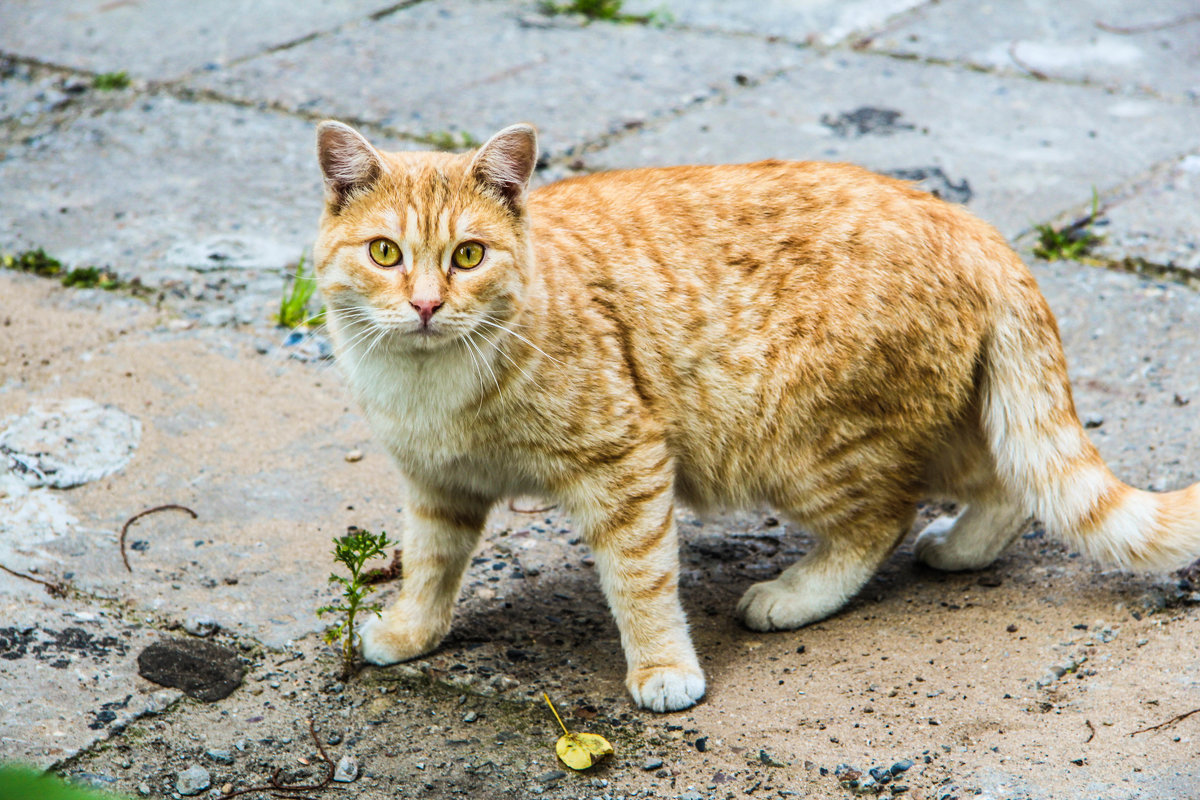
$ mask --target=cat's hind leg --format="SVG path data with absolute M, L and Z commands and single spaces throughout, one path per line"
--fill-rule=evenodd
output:
M 814 550 L 788 568 L 776 579 L 752 585 L 744 594 L 737 607 L 737 613 L 747 627 L 761 631 L 795 629 L 827 617 L 842 608 L 865 584 L 908 531 L 915 517 L 915 505 L 911 502 L 890 502 L 880 500 L 831 526 L 819 526 L 825 530 L 816 530 L 818 543 Z
M 915 543 L 915 557 L 928 566 L 945 571 L 975 570 L 987 567 L 1007 548 L 1018 535 L 1029 515 L 1023 507 L 1014 501 L 1002 487 L 997 486 L 991 491 L 971 498 L 966 508 L 955 517 L 944 516 L 934 520 L 920 533 Z

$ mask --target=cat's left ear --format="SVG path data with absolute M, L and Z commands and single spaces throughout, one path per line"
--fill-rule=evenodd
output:
M 381 157 L 362 135 L 348 125 L 327 119 L 317 127 L 317 142 L 318 156 L 325 183 L 327 201 L 334 210 L 342 208 L 353 194 L 369 188 L 382 174 L 384 169 Z
M 503 129 L 488 140 L 476 154 L 472 162 L 471 171 L 479 182 L 499 195 L 500 199 L 516 214 L 522 214 L 529 181 L 536 165 L 538 152 L 535 128 L 527 124 L 516 124 Z

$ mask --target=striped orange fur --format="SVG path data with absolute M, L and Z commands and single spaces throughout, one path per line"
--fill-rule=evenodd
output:
M 1131 567 L 1170 568 L 1200 555 L 1200 489 L 1157 496 L 1125 487 L 1108 472 L 1077 421 L 1055 320 L 1027 269 L 995 230 L 964 211 L 904 184 L 849 165 L 784 162 L 630 170 L 569 179 L 529 193 L 537 140 L 528 125 L 505 129 L 474 154 L 380 153 L 349 127 L 328 121 L 317 130 L 327 203 L 313 255 L 340 363 L 367 418 L 400 467 L 409 489 L 403 588 L 395 604 L 363 630 L 363 655 L 377 664 L 412 658 L 436 646 L 449 629 L 454 601 L 489 508 L 503 497 L 530 493 L 550 498 L 569 511 L 595 553 L 600 581 L 617 622 L 628 665 L 627 684 L 638 705 L 660 711 L 687 708 L 703 696 L 705 685 L 679 600 L 675 502 L 702 509 L 771 505 L 816 535 L 818 547 L 776 579 L 749 587 L 737 610 L 746 625 L 759 630 L 796 628 L 834 613 L 854 594 L 910 528 L 918 499 L 936 495 L 966 506 L 958 518 L 937 520 L 917 539 L 918 557 L 944 570 L 981 568 L 1001 553 L 1030 514 L 1095 557 Z M 391 243 L 378 251 L 398 260 L 383 266 L 372 254 L 376 239 Z

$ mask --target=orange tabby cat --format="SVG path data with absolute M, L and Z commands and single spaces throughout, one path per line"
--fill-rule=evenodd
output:
M 857 592 L 910 529 L 918 500 L 934 495 L 966 506 L 958 518 L 936 520 L 916 540 L 916 557 L 941 570 L 977 569 L 997 558 L 1032 512 L 1055 534 L 1098 559 L 1135 568 L 1172 569 L 1200 555 L 1200 486 L 1160 496 L 1132 489 L 1111 475 L 1077 421 L 1055 320 L 1029 272 L 996 231 L 964 211 L 901 183 L 848 165 L 784 162 L 630 170 L 575 178 L 527 192 L 537 153 L 534 129 L 519 124 L 499 132 L 475 154 L 380 152 L 343 123 L 324 122 L 317 132 L 327 203 L 313 255 L 339 359 L 366 417 L 407 478 L 403 587 L 395 604 L 362 630 L 363 656 L 378 665 L 412 658 L 433 649 L 449 630 L 455 597 L 490 508 L 502 497 L 529 494 L 551 498 L 569 512 L 593 550 L 602 586 L 617 622 L 628 664 L 627 685 L 637 705 L 658 711 L 684 709 L 703 697 L 705 684 L 678 597 L 676 500 L 697 509 L 773 505 L 817 537 L 817 547 L 776 579 L 751 586 L 736 609 L 747 626 L 762 631 L 797 628 L 832 614 Z

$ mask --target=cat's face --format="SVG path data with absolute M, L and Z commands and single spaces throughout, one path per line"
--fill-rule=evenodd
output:
M 473 335 L 493 340 L 521 306 L 528 283 L 529 261 L 524 205 L 525 190 L 537 156 L 533 129 L 519 125 L 501 132 L 475 154 L 417 153 L 380 153 L 353 130 L 337 123 L 323 123 L 318 132 L 318 150 L 326 185 L 326 207 L 314 251 L 317 279 L 331 318 L 331 327 L 344 348 L 375 343 L 387 349 L 433 350 Z

